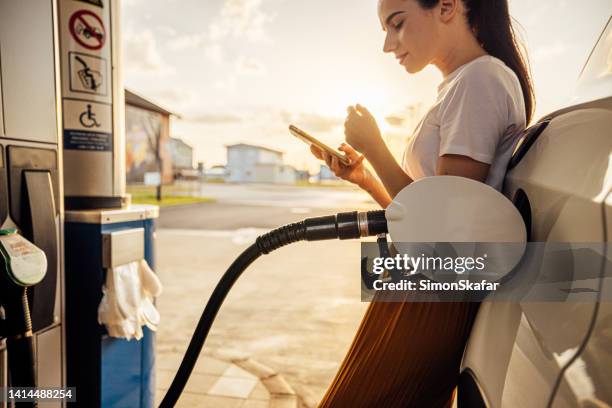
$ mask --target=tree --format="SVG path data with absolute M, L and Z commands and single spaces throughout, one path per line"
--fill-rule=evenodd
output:
M 162 199 L 162 182 L 163 164 L 161 154 L 161 120 L 158 114 L 147 112 L 146 119 L 144 122 L 145 131 L 150 150 L 153 152 L 156 164 L 156 167 L 160 176 L 160 181 L 156 188 L 156 198 L 159 203 Z

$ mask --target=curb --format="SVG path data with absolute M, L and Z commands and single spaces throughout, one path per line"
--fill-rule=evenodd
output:
M 269 367 L 253 359 L 247 354 L 240 352 L 225 350 L 218 350 L 204 353 L 211 357 L 230 362 L 234 364 L 257 377 L 268 391 L 270 395 L 270 408 L 298 408 L 300 405 L 298 395 L 281 374 Z

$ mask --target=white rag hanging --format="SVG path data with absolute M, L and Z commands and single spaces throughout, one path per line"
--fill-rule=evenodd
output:
M 139 340 L 143 335 L 142 326 L 145 325 L 155 332 L 159 323 L 160 315 L 153 303 L 154 298 L 161 294 L 162 286 L 158 278 L 144 259 L 143 260 L 121 265 L 111 269 L 107 269 L 106 281 L 102 288 L 103 296 L 98 309 L 98 323 L 106 326 L 108 332 L 111 337 Z

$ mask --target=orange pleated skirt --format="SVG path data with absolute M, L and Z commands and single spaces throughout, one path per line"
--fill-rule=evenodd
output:
M 454 302 L 372 302 L 368 308 L 350 348 L 333 381 L 320 404 L 319 408 L 354 407 L 379 407 L 390 408 L 397 407 L 434 408 L 451 406 L 460 368 L 461 359 L 479 304 Z

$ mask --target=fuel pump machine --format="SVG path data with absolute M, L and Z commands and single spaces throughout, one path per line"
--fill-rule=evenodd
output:
M 59 49 L 63 148 L 65 215 L 66 364 L 67 384 L 77 389 L 77 402 L 69 405 L 77 407 L 149 407 L 153 405 L 155 385 L 154 333 L 145 326 L 142 338 L 129 340 L 101 325 L 98 312 L 107 280 L 116 270 L 144 260 L 154 269 L 153 236 L 157 206 L 131 206 L 125 192 L 125 158 L 124 91 L 122 75 L 120 23 L 121 8 L 119 0 L 57 0 Z
M 65 386 L 63 323 L 63 290 L 62 232 L 63 216 L 62 155 L 58 145 L 60 131 L 57 47 L 55 2 L 23 1 L 0 1 L 0 231 L 0 339 L 0 386 L 25 386 L 58 387 Z M 48 406 L 62 406 L 59 401 Z

